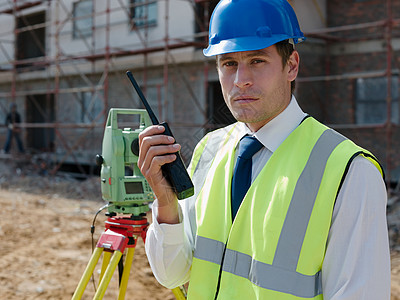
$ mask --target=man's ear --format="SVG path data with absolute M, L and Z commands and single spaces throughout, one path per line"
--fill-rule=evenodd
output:
M 295 80 L 298 74 L 299 69 L 299 65 L 300 59 L 298 52 L 295 50 L 294 50 L 289 58 L 288 63 L 287 61 L 288 69 L 288 80 L 291 81 Z

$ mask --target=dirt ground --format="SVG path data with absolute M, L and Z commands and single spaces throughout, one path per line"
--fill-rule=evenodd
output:
M 3 172 L 0 176 L 0 204 L 2 208 L 0 215 L 0 298 L 11 300 L 48 299 L 57 300 L 70 299 L 91 256 L 91 239 L 90 228 L 95 213 L 104 203 L 101 199 L 98 177 L 84 181 L 50 176 L 25 176 L 21 170 L 11 170 L 3 167 L 0 161 L 0 167 Z M 161 286 L 153 276 L 145 255 L 143 241 L 139 240 L 135 253 L 126 299 L 155 299 L 170 300 L 175 299 L 171 291 Z M 392 300 L 400 300 L 400 254 L 392 251 Z M 107 290 L 104 299 L 117 299 L 118 275 L 116 271 Z M 102 212 L 96 220 L 95 243 L 103 230 L 106 218 Z M 89 282 L 82 299 L 92 299 L 94 292 L 93 283 Z M 95 270 L 95 281 L 97 285 L 100 263 Z
M 28 178 L 20 175 L 18 185 L 16 180 L 7 181 L 3 175 L 0 179 L 0 203 L 1 207 L 0 220 L 0 299 L 15 300 L 42 299 L 70 299 L 76 287 L 91 256 L 91 239 L 90 228 L 94 215 L 100 207 L 104 205 L 99 192 L 95 192 L 98 178 L 84 182 L 68 179 L 59 179 L 44 177 Z M 157 299 L 170 300 L 175 299 L 171 291 L 161 286 L 153 276 L 144 251 L 144 242 L 140 239 L 136 248 L 127 293 L 125 299 Z M 104 299 L 117 299 L 118 271 L 116 271 L 107 289 Z M 101 213 L 96 220 L 95 243 L 104 228 L 105 215 Z M 94 292 L 93 283 L 89 282 L 82 299 L 92 299 Z M 101 259 L 94 273 L 97 285 Z

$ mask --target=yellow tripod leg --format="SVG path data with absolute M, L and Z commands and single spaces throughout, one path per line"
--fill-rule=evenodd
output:
M 114 251 L 114 253 L 101 281 L 94 297 L 93 300 L 100 300 L 103 298 L 106 291 L 108 285 L 117 266 L 122 255 L 122 251 Z
M 178 287 L 175 288 L 170 291 L 172 291 L 174 295 L 177 300 L 186 300 L 186 298 L 183 293 L 181 289 Z
M 118 300 L 124 300 L 128 283 L 128 281 L 133 260 L 135 249 L 136 248 L 128 248 L 126 257 L 125 262 L 124 269 L 121 280 Z
M 112 254 L 112 252 L 106 251 L 104 251 L 103 257 L 102 268 L 101 266 L 101 271 L 99 279 L 99 281 L 100 283 L 102 279 L 106 270 L 106 269 L 109 264 Z
M 83 274 L 81 279 L 73 296 L 72 295 L 72 300 L 76 300 L 81 299 L 82 296 L 84 292 L 97 263 L 103 251 L 103 248 L 96 248 L 92 255 L 88 264 Z

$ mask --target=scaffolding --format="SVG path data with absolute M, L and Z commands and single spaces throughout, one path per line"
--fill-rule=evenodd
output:
M 159 114 L 166 116 L 170 96 L 169 85 L 171 68 L 180 73 L 180 67 L 171 52 L 178 49 L 189 49 L 203 48 L 207 42 L 208 21 L 217 1 L 199 0 L 182 0 L 192 7 L 197 30 L 190 35 L 178 38 L 171 35 L 170 23 L 171 19 L 170 7 L 174 0 L 148 0 L 136 1 L 114 0 L 92 1 L 91 12 L 78 16 L 74 15 L 72 3 L 79 3 L 71 0 L 20 1 L 8 0 L 0 6 L 0 15 L 8 15 L 26 24 L 22 27 L 16 20 L 12 34 L 14 38 L 10 40 L 10 33 L 0 34 L 0 51 L 8 61 L 0 66 L 0 78 L 11 83 L 8 91 L 0 92 L 0 97 L 15 103 L 17 97 L 29 97 L 34 94 L 44 95 L 57 105 L 64 94 L 76 98 L 86 91 L 92 95 L 89 105 L 93 106 L 95 101 L 103 101 L 102 109 L 89 123 L 69 122 L 61 122 L 57 119 L 43 118 L 50 122 L 27 122 L 20 124 L 24 129 L 43 128 L 53 129 L 58 141 L 58 146 L 64 149 L 63 155 L 59 157 L 52 171 L 56 173 L 67 158 L 71 157 L 82 173 L 86 172 L 82 167 L 75 151 L 94 129 L 102 130 L 109 106 L 110 73 L 120 72 L 120 67 L 115 65 L 116 58 L 140 56 L 142 63 L 140 67 L 142 72 L 141 85 L 146 95 L 148 76 L 150 71 L 149 56 L 154 53 L 162 53 L 163 82 L 158 84 L 157 102 Z M 398 126 L 391 121 L 392 111 L 392 77 L 398 73 L 399 67 L 393 69 L 393 61 L 398 64 L 393 47 L 393 39 L 399 36 L 400 19 L 393 18 L 393 4 L 391 0 L 382 0 L 386 6 L 386 15 L 380 20 L 360 24 L 342 25 L 305 32 L 306 37 L 324 45 L 327 51 L 326 60 L 328 60 L 331 47 L 337 43 L 383 38 L 385 42 L 385 69 L 381 69 L 356 72 L 330 74 L 329 67 L 315 75 L 310 74 L 298 77 L 299 89 L 305 84 L 324 84 L 336 81 L 383 77 L 387 77 L 387 121 L 382 124 L 359 125 L 353 123 L 343 124 L 335 123 L 330 125 L 338 130 L 372 128 L 383 128 L 386 138 L 386 153 L 385 160 L 387 181 L 391 182 L 391 171 L 393 167 L 393 131 Z M 132 11 L 139 7 L 144 8 L 153 3 L 163 7 L 163 36 L 156 40 L 150 38 L 149 26 L 134 26 L 139 19 L 132 17 Z M 90 35 L 78 28 L 73 29 L 81 41 L 83 51 L 68 54 L 63 49 L 62 40 L 64 35 L 72 35 L 72 30 L 64 30 L 69 24 L 89 18 L 92 20 Z M 17 46 L 11 56 L 8 50 L 18 39 L 18 35 L 29 33 L 38 44 L 43 55 L 31 58 L 19 58 Z M 181 79 L 191 102 L 205 120 L 201 125 L 195 122 L 176 125 L 209 129 L 206 99 L 200 99 L 183 74 Z M 140 43 L 135 44 L 113 45 L 112 36 L 121 24 L 129 20 L 131 29 Z M 38 88 L 27 87 L 19 88 L 19 84 L 25 80 L 31 79 L 37 70 L 48 84 L 44 87 Z M 44 21 L 33 25 L 24 19 L 27 11 L 33 11 L 36 7 L 46 11 Z M 208 95 L 211 61 L 203 58 L 203 94 Z M 54 45 L 42 45 L 35 35 L 41 28 L 53 28 L 46 31 L 46 40 L 54 41 Z M 63 134 L 62 130 L 67 128 L 80 133 L 72 140 Z M 364 31 L 367 33 L 361 37 L 352 36 L 352 31 Z M 68 78 L 72 75 L 79 76 L 81 84 L 77 86 L 75 81 Z M 125 20 L 113 18 L 115 14 L 125 15 Z M 317 1 L 312 1 L 321 15 L 322 13 Z M 148 21 L 148 12 L 141 17 Z M 98 35 L 102 36 L 101 46 L 99 41 Z M 7 110 L 3 104 L 2 111 Z M 91 76 L 95 73 L 101 76 Z M 39 103 L 32 104 L 40 107 Z
M 327 45 L 327 58 L 329 61 L 330 46 L 340 43 L 364 42 L 370 40 L 383 40 L 384 68 L 380 69 L 371 69 L 367 68 L 361 71 L 356 71 L 338 74 L 331 74 L 328 66 L 324 75 L 305 77 L 301 77 L 297 80 L 301 83 L 310 83 L 317 84 L 322 82 L 326 83 L 338 81 L 363 79 L 372 78 L 386 78 L 386 122 L 367 124 L 343 123 L 327 124 L 331 127 L 338 130 L 359 130 L 365 129 L 370 130 L 379 129 L 384 132 L 386 143 L 385 156 L 379 157 L 385 168 L 385 177 L 390 192 L 391 183 L 395 185 L 395 190 L 399 191 L 399 177 L 395 178 L 392 177 L 392 170 L 399 167 L 399 163 L 393 164 L 396 157 L 393 141 L 394 137 L 393 132 L 399 128 L 400 121 L 393 122 L 393 101 L 400 102 L 400 78 L 399 74 L 400 70 L 400 60 L 396 60 L 396 56 L 393 46 L 393 40 L 400 37 L 400 18 L 394 18 L 393 15 L 395 2 L 391 0 L 385 0 L 380 3 L 385 9 L 385 13 L 381 20 L 355 24 L 335 26 L 307 32 L 306 37 L 313 38 L 324 41 Z M 392 84 L 397 76 L 397 91 L 394 91 Z M 351 96 L 354 105 L 355 94 Z M 393 94 L 397 95 L 397 99 L 393 99 Z M 400 117 L 400 109 L 396 113 Z
M 204 47 L 207 28 L 195 35 L 177 39 L 169 36 L 169 0 L 157 1 L 152 0 L 140 1 L 107 0 L 101 1 L 91 1 L 91 12 L 75 17 L 73 10 L 74 1 L 64 0 L 26 1 L 8 0 L 0 6 L 0 15 L 4 14 L 12 16 L 16 19 L 13 31 L 14 39 L 8 40 L 0 36 L 0 50 L 8 61 L 0 67 L 3 77 L 8 77 L 10 82 L 10 91 L 0 92 L 0 97 L 15 103 L 17 97 L 23 96 L 28 97 L 33 94 L 45 94 L 48 99 L 54 97 L 54 103 L 58 103 L 61 95 L 66 94 L 76 98 L 81 92 L 88 92 L 92 94 L 90 106 L 101 98 L 103 109 L 90 123 L 69 123 L 56 121 L 35 123 L 26 122 L 21 123 L 21 127 L 26 129 L 35 128 L 53 128 L 60 146 L 65 150 L 64 156 L 60 158 L 52 171 L 54 174 L 65 161 L 66 157 L 71 156 L 81 172 L 85 173 L 74 151 L 87 136 L 92 128 L 104 128 L 106 116 L 109 106 L 109 74 L 119 69 L 112 64 L 116 58 L 139 55 L 143 57 L 142 73 L 143 77 L 141 84 L 146 94 L 148 54 L 159 52 L 164 52 L 164 79 L 163 88 L 164 96 L 159 93 L 158 98 L 168 98 L 168 70 L 174 62 L 174 57 L 169 54 L 171 50 L 189 47 Z M 146 8 L 154 2 L 164 6 L 165 35 L 160 40 L 154 41 L 150 45 L 148 36 L 149 26 L 146 21 L 149 16 L 145 14 L 138 17 L 131 16 L 133 10 L 138 7 Z M 71 35 L 71 30 L 64 31 L 64 27 L 72 23 L 89 18 L 93 21 L 89 36 L 79 28 L 73 29 L 81 41 L 84 49 L 72 55 L 64 52 L 61 43 L 63 35 Z M 17 43 L 18 36 L 28 32 L 43 55 L 31 58 L 20 58 L 17 47 L 12 55 L 6 50 L 9 46 Z M 114 48 L 110 41 L 110 36 L 116 27 L 127 21 L 140 42 L 136 45 L 127 43 Z M 29 88 L 18 89 L 17 84 L 29 79 L 29 73 L 39 70 L 45 73 L 44 78 L 48 83 L 46 87 L 41 89 Z M 41 23 L 31 24 L 26 18 L 26 11 L 36 7 L 45 11 L 46 19 Z M 62 128 L 85 129 L 77 139 L 70 140 L 61 133 Z M 54 45 L 44 45 L 37 35 L 37 30 L 42 28 L 55 30 L 46 30 L 46 41 L 53 41 Z M 68 78 L 72 74 L 79 77 L 87 85 L 77 87 L 72 81 L 68 82 Z M 100 79 L 95 83 L 91 77 L 91 73 L 99 73 L 99 61 L 102 69 Z M 101 48 L 96 45 L 97 40 L 96 35 L 99 30 L 104 37 Z M 200 107 L 198 100 L 188 84 L 186 86 L 196 106 Z M 126 16 L 125 20 L 112 19 L 111 15 L 122 14 Z M 134 25 L 139 19 L 146 25 L 138 27 Z M 196 3 L 187 0 L 195 11 Z M 197 18 L 200 27 L 205 21 Z M 10 32 L 3 32 L 3 36 L 10 37 Z M 102 24 L 94 23 L 97 19 L 102 19 Z M 79 65 L 85 63 L 87 68 L 82 69 Z M 0 108 L 5 112 L 8 108 L 4 105 Z M 23 26 L 18 26 L 18 20 L 22 20 Z M 62 86 L 61 81 L 67 82 L 67 86 Z M 52 54 L 50 47 L 56 48 Z M 161 112 L 164 108 L 160 107 L 157 111 Z M 37 107 L 41 105 L 34 103 Z M 102 7 L 98 7 L 100 2 Z

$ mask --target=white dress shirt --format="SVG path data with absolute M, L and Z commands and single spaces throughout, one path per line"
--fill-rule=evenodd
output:
M 332 222 L 327 243 L 327 249 L 322 268 L 322 287 L 324 299 L 339 300 L 390 300 L 390 257 L 386 213 L 387 194 L 384 182 L 380 173 L 372 163 L 360 156 L 353 160 L 337 198 L 333 213 Z M 149 227 L 145 246 L 150 265 L 157 280 L 169 289 L 183 284 L 190 279 L 190 271 L 194 246 L 193 236 L 189 227 L 183 224 L 193 224 L 194 220 L 187 220 L 188 216 L 182 214 L 186 209 L 180 209 L 180 217 L 181 223 L 173 225 L 157 223 L 157 201 L 153 206 L 153 222 Z M 241 135 L 252 134 L 265 146 L 253 156 L 252 179 L 257 176 L 272 154 L 300 123 L 306 115 L 298 105 L 296 100 L 293 96 L 290 104 L 284 111 L 256 132 L 252 133 L 244 123 L 240 124 Z M 181 206 L 185 206 L 185 201 L 178 201 Z

